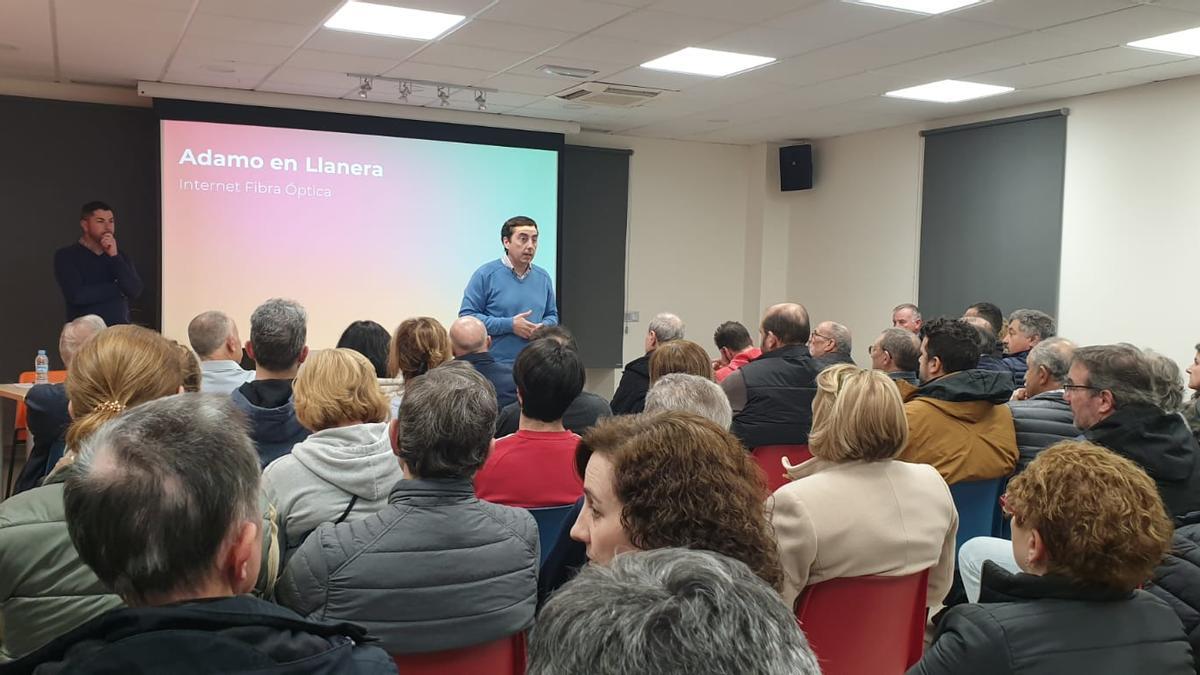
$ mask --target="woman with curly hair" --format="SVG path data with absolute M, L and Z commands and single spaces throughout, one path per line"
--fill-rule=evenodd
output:
M 1138 587 L 1147 581 L 1170 546 L 1172 527 L 1154 482 L 1135 463 L 1097 445 L 1080 441 L 1064 441 L 1045 450 L 1010 482 L 1000 505 L 1012 522 L 1012 549 L 1022 573 L 1013 574 L 989 561 L 984 564 L 980 602 L 956 606 L 945 615 L 932 644 L 910 673 L 917 675 L 949 673 L 1048 675 L 1061 673 L 1187 675 L 1193 673 L 1193 659 L 1178 616 L 1164 603 Z
M 584 506 L 569 535 L 586 546 L 588 560 L 605 565 L 620 552 L 675 547 L 714 551 L 744 562 L 760 577 L 778 590 L 782 580 L 777 553 L 762 501 L 763 490 L 757 466 L 734 436 L 712 422 L 692 413 L 676 411 L 615 417 L 600 422 L 583 437 L 576 452 L 576 467 L 584 482 Z
M 930 607 L 942 602 L 953 580 L 957 512 L 945 481 L 933 467 L 893 459 L 908 441 L 908 426 L 899 390 L 886 373 L 839 363 L 818 374 L 809 445 L 814 458 L 788 471 L 793 481 L 777 489 L 771 502 L 771 520 L 776 534 L 785 581 L 781 593 L 791 607 L 806 586 L 835 578 L 872 575 L 905 576 L 929 570 L 926 601 Z

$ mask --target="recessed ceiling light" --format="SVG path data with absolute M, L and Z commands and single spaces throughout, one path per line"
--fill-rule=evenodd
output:
M 580 79 L 585 79 L 595 75 L 599 72 L 592 69 L 547 64 L 542 66 L 538 69 L 544 73 L 550 75 L 569 77 Z
M 437 37 L 464 20 L 464 16 L 350 0 L 323 25 L 329 29 L 393 37 L 429 40 Z
M 883 95 L 888 97 L 944 103 L 951 103 L 987 97 L 1012 92 L 1012 87 L 985 84 L 953 80 L 944 80 L 888 92 Z
M 698 48 L 690 47 L 642 64 L 641 67 L 658 70 L 718 77 L 740 72 L 776 61 L 773 57 L 758 56 Z
M 924 14 L 939 14 L 987 2 L 991 0 L 843 0 L 852 3 L 899 10 Z
M 1127 43 L 1129 47 L 1162 52 L 1192 56 L 1200 56 L 1200 27 L 1176 32 Z

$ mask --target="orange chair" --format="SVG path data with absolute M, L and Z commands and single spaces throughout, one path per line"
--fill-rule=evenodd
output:
M 526 664 L 526 640 L 524 632 L 488 643 L 452 650 L 434 652 L 392 655 L 398 670 L 405 675 L 524 675 Z
M 926 600 L 928 570 L 906 576 L 869 576 L 832 579 L 807 587 L 796 603 L 796 614 L 825 675 L 890 675 L 903 673 L 920 659 L 923 650 L 924 630 L 927 615 Z
M 18 401 L 16 409 L 9 456 L 7 463 L 7 479 L 4 485 L 3 493 L 7 497 L 11 491 L 14 475 L 17 444 L 27 442 L 27 410 L 23 401 Z M 48 372 L 48 381 L 53 384 L 65 382 L 67 370 L 54 370 Z M 19 374 L 18 383 L 25 384 L 32 384 L 36 382 L 36 371 L 26 371 Z
M 765 474 L 765 482 L 769 492 L 773 493 L 777 489 L 788 482 L 782 462 L 783 457 L 787 456 L 791 464 L 796 465 L 812 457 L 808 444 L 802 445 L 778 445 L 760 446 L 752 450 L 751 454 Z

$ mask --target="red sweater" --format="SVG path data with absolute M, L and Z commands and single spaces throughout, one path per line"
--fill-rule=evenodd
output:
M 475 493 L 482 500 L 515 507 L 534 508 L 573 504 L 582 494 L 583 485 L 575 470 L 575 449 L 581 437 L 571 432 L 543 432 L 520 430 L 515 433 L 496 440 L 492 451 L 484 465 L 475 476 Z
M 760 357 L 762 353 L 759 348 L 751 346 L 735 355 L 728 365 L 720 368 L 715 371 L 715 378 L 718 383 L 721 382 L 733 372 L 750 362 Z

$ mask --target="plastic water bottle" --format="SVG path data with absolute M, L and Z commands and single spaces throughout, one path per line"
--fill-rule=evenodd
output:
M 45 349 L 39 349 L 35 361 L 35 371 L 36 375 L 35 382 L 38 384 L 48 384 L 49 361 Z

